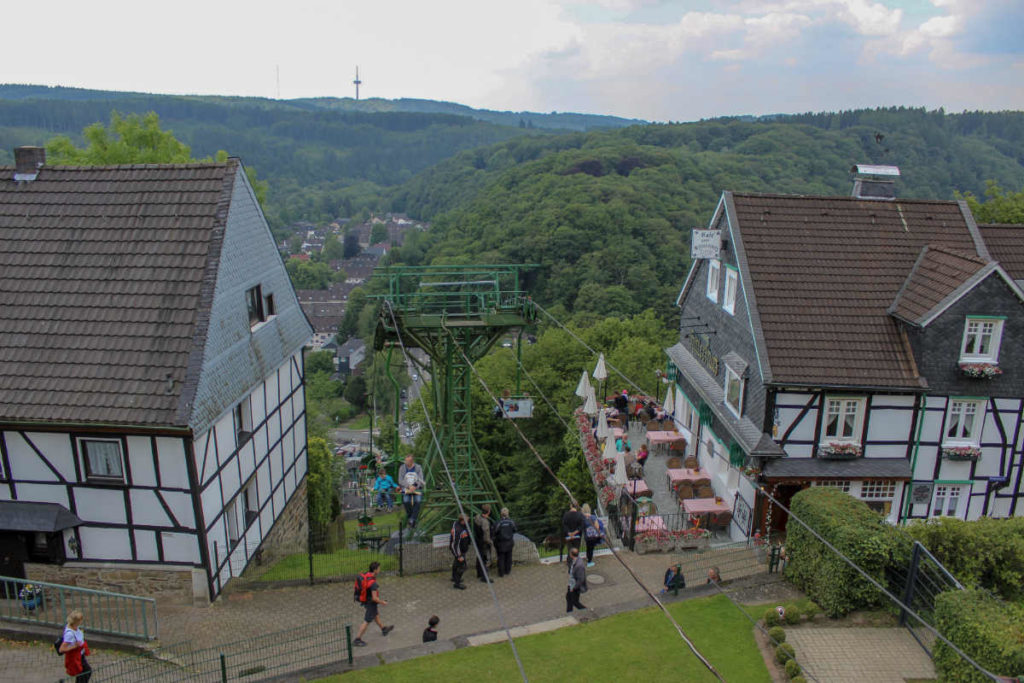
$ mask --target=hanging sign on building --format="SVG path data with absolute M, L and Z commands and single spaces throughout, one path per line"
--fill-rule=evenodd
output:
M 933 484 L 930 482 L 913 482 L 911 489 L 911 500 L 913 504 L 919 504 L 928 505 L 931 501 L 933 489 Z
M 718 259 L 721 248 L 721 230 L 707 230 L 693 229 L 691 235 L 691 259 Z

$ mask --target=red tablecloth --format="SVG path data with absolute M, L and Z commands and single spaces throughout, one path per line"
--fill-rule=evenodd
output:
M 651 515 L 649 516 L 641 517 L 637 519 L 635 528 L 637 532 L 666 530 L 666 526 L 663 518 L 659 515 Z
M 706 483 L 710 483 L 710 477 L 707 471 L 702 469 L 696 470 L 682 468 L 678 469 L 667 469 L 666 472 L 669 484 L 673 489 L 677 488 L 680 483 L 685 482 L 696 484 L 701 482 Z
M 682 434 L 678 432 L 660 431 L 648 431 L 646 435 L 648 443 L 653 444 L 669 444 L 686 440 L 686 437 Z
M 634 480 L 629 480 L 626 485 L 626 490 L 634 497 L 651 497 L 651 491 L 646 482 L 642 479 L 636 479 Z
M 720 503 L 716 502 L 714 498 L 704 498 L 702 499 L 688 499 L 683 501 L 683 506 L 686 513 L 697 515 L 702 515 L 710 513 L 731 512 L 731 506 L 725 503 L 724 501 Z

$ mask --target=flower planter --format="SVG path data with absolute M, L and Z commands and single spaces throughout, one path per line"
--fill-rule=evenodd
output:
M 651 552 L 671 552 L 676 548 L 675 540 L 670 533 L 664 532 L 645 532 L 637 535 L 636 540 L 634 545 L 634 549 L 637 554 L 645 554 Z
M 960 363 L 959 367 L 961 374 L 965 377 L 975 379 L 992 379 L 1002 374 L 1002 370 L 998 365 L 990 363 Z
M 862 454 L 862 450 L 860 446 L 855 444 L 829 444 L 831 445 L 818 447 L 817 455 L 819 458 L 836 460 L 849 460 L 859 458 Z
M 41 590 L 34 591 L 26 593 L 23 589 L 20 594 L 21 605 L 23 609 L 30 612 L 43 606 L 43 594 Z
M 951 461 L 977 461 L 981 455 L 981 449 L 974 447 L 955 447 L 951 448 L 942 448 L 942 458 Z

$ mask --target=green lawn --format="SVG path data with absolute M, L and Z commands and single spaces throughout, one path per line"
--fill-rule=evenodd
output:
M 534 681 L 711 681 L 716 680 L 690 652 L 668 620 L 655 607 L 617 615 L 572 627 L 516 639 L 516 643 L 528 678 Z M 754 683 L 771 681 L 753 637 L 753 625 L 724 595 L 686 601 L 669 606 L 670 611 L 697 646 L 727 680 Z M 417 681 L 486 680 L 490 682 L 521 680 L 508 643 L 459 649 L 455 651 L 352 672 L 339 676 L 321 679 L 321 683 L 348 683 L 366 681 Z M 445 625 L 442 621 L 441 636 L 445 637 Z
M 367 430 L 370 426 L 370 418 L 368 414 L 362 414 L 341 425 L 343 428 L 351 430 Z

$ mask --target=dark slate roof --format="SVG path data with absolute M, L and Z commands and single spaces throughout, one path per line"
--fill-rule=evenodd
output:
M 83 521 L 60 504 L 18 501 L 0 501 L 0 530 L 7 531 L 46 532 L 54 532 L 81 525 Z
M 1020 281 L 1024 279 L 1024 224 L 979 224 L 978 227 L 992 256 L 1014 280 Z
M 937 309 L 942 309 L 945 302 L 976 284 L 982 274 L 986 275 L 994 270 L 996 264 L 991 264 L 973 254 L 951 250 L 941 247 L 925 246 L 922 251 L 889 310 L 894 315 L 908 322 L 918 325 L 924 325 Z
M 754 337 L 764 336 L 758 353 L 766 353 L 771 383 L 827 386 L 922 387 L 906 338 L 887 311 L 924 246 L 929 245 L 976 254 L 985 247 L 965 216 L 966 208 L 953 201 L 873 201 L 851 198 L 740 194 L 726 193 L 725 202 L 733 227 L 737 253 L 745 256 L 741 264 L 747 296 L 755 301 L 759 325 Z
M 894 479 L 909 480 L 911 476 L 911 468 L 908 460 L 903 458 L 873 458 L 863 457 L 847 460 L 836 460 L 820 458 L 806 458 L 789 457 L 769 460 L 765 463 L 764 475 L 766 479 L 793 478 L 856 479 Z
M 34 182 L 13 182 L 13 167 L 0 167 L 0 378 L 0 420 L 174 426 L 191 351 L 201 345 L 196 324 L 201 297 L 212 298 L 219 250 L 238 162 L 230 159 L 227 163 L 98 167 L 43 167 Z

